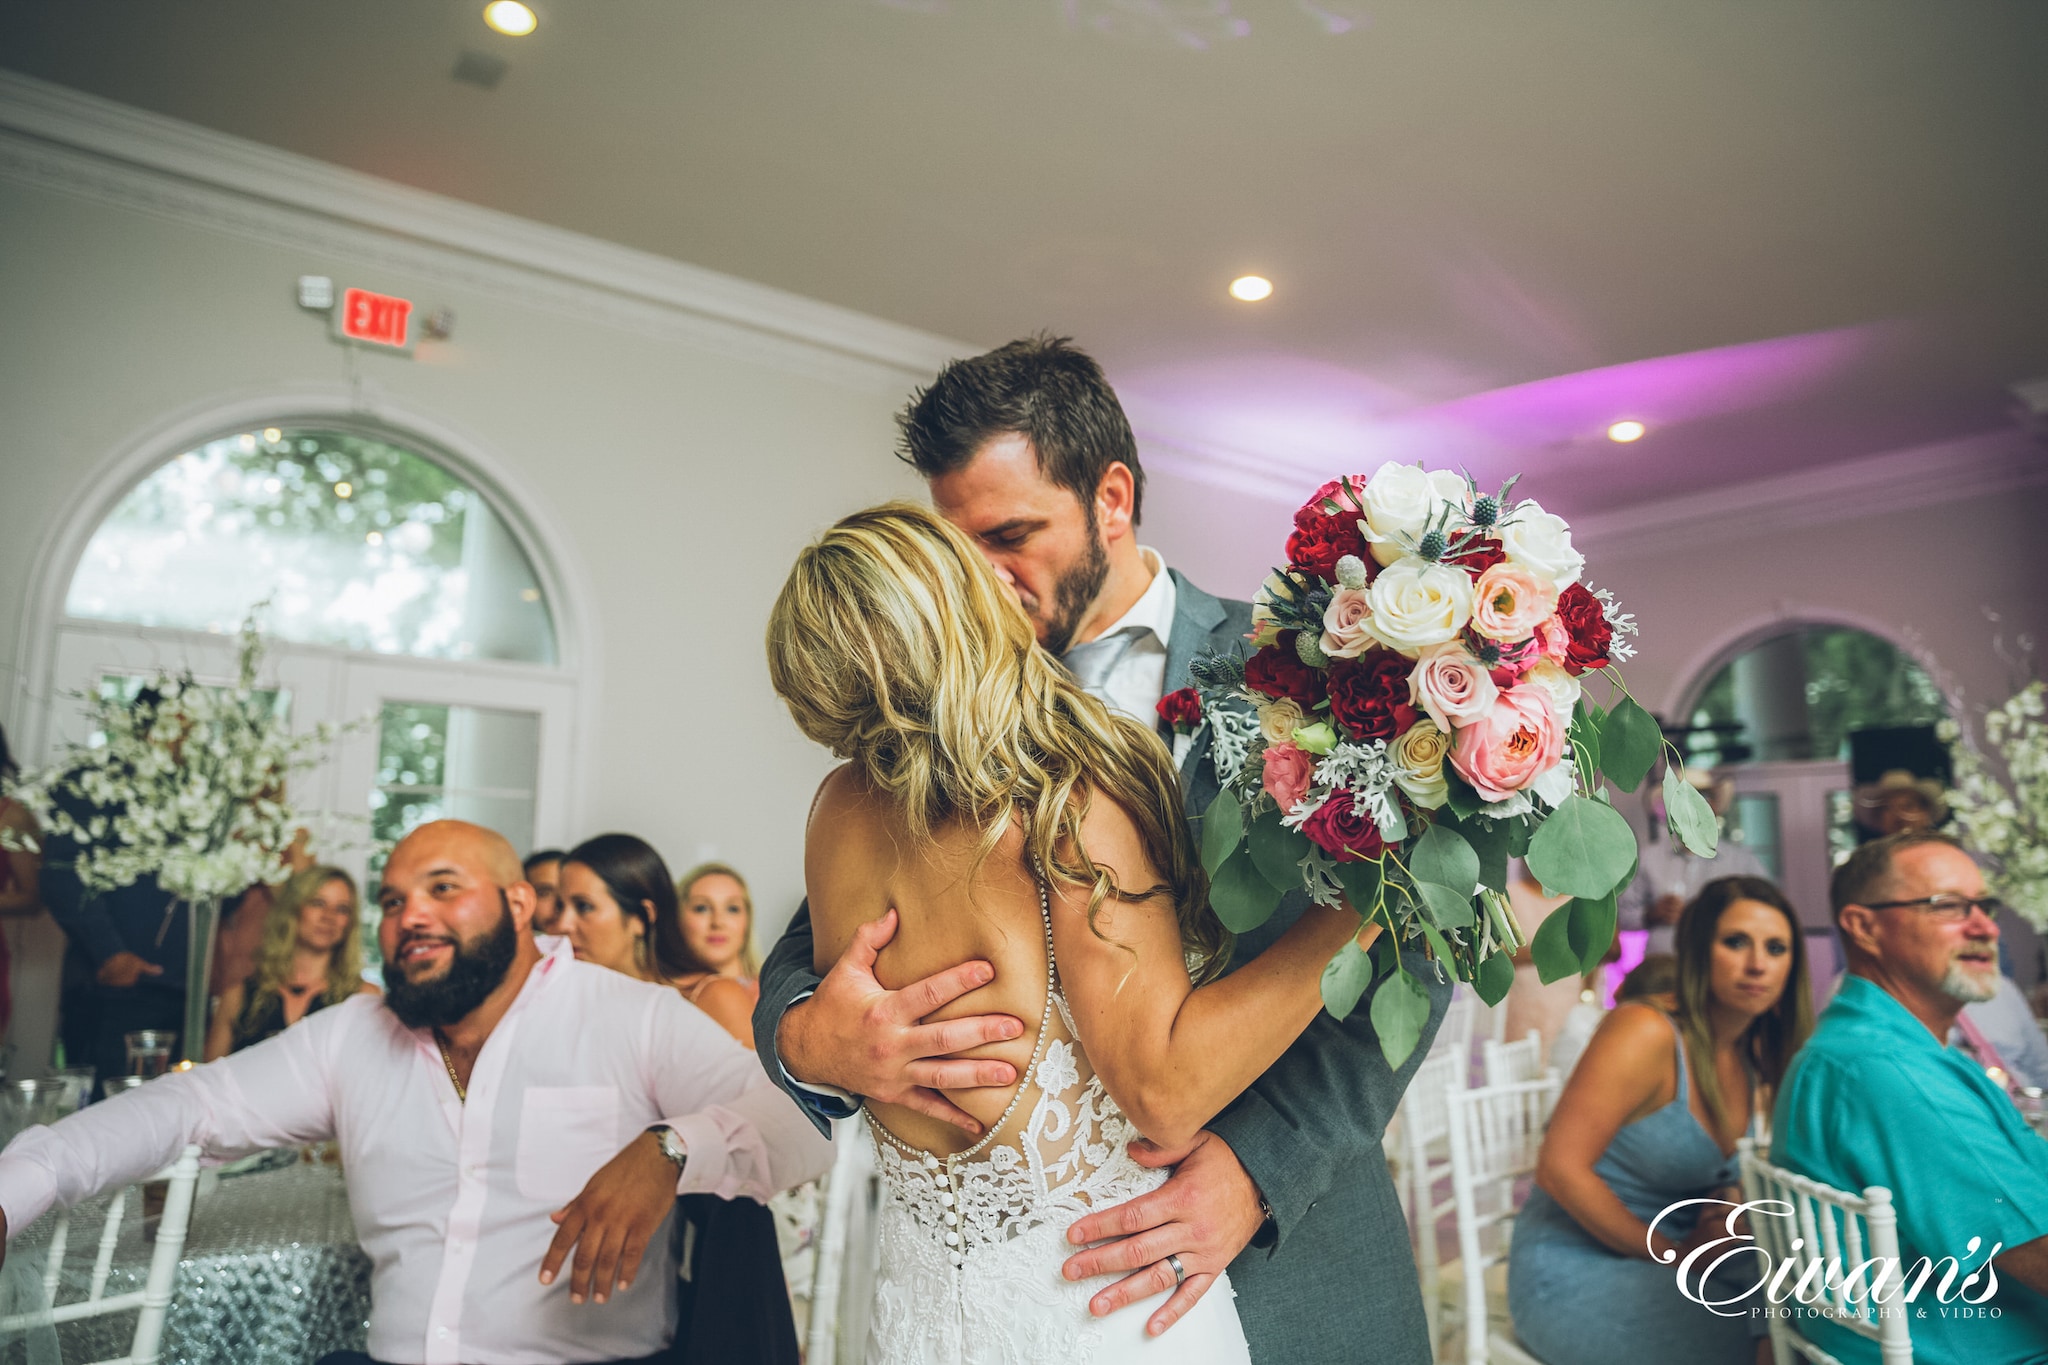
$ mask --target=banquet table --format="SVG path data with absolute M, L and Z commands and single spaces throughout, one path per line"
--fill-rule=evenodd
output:
M 370 1262 L 357 1243 L 340 1169 L 280 1152 L 267 1168 L 206 1178 L 197 1201 L 166 1323 L 161 1359 L 164 1365 L 205 1365 L 226 1360 L 243 1365 L 309 1365 L 327 1352 L 365 1347 L 370 1299 Z M 133 1311 L 60 1325 L 56 1330 L 64 1361 L 104 1360 L 127 1354 L 136 1321 Z M 73 1232 L 64 1260 L 58 1303 L 85 1298 L 105 1198 L 73 1210 Z M 130 1202 L 106 1290 L 109 1296 L 142 1288 L 151 1251 Z M 9 1271 L 21 1260 L 39 1276 L 46 1261 L 49 1220 L 45 1218 L 9 1251 Z M 37 1358 L 36 1342 L 0 1342 L 0 1362 Z

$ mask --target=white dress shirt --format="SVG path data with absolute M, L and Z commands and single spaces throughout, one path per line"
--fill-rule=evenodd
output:
M 150 1175 L 193 1141 L 214 1158 L 338 1138 L 357 1235 L 374 1265 L 368 1352 L 381 1362 L 529 1365 L 642 1357 L 664 1349 L 674 1328 L 676 1266 L 666 1228 L 654 1237 L 633 1285 L 602 1305 L 569 1303 L 570 1262 L 547 1288 L 538 1283 L 539 1264 L 556 1231 L 549 1214 L 575 1198 L 592 1175 L 649 1125 L 671 1124 L 689 1149 L 678 1191 L 763 1200 L 830 1167 L 832 1148 L 763 1073 L 755 1057 L 674 990 L 579 962 L 562 943 L 539 962 L 477 1057 L 465 1103 L 459 1102 L 431 1030 L 407 1030 L 377 996 L 359 995 L 224 1060 L 160 1079 L 47 1127 L 30 1128 L 0 1153 L 0 1206 L 14 1235 L 50 1209 Z
M 1088 688 L 1112 708 L 1153 727 L 1159 722 L 1157 706 L 1164 694 L 1168 646 L 1177 606 L 1177 589 L 1157 550 L 1140 546 L 1140 552 L 1152 575 L 1150 585 L 1130 609 L 1096 638 L 1104 642 L 1127 632 L 1132 638 L 1103 681 Z M 1077 648 L 1086 649 L 1095 642 Z

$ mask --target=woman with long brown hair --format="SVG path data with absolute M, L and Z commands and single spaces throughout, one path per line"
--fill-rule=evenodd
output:
M 363 979 L 356 882 L 341 868 L 317 864 L 291 876 L 279 891 L 264 926 L 255 969 L 246 980 L 227 987 L 218 1000 L 205 1045 L 204 1059 L 210 1062 L 281 1032 L 312 1013 L 362 992 L 376 992 L 378 988 Z
M 1679 1294 L 1675 1266 L 1693 1246 L 1725 1236 L 1725 1209 L 1689 1207 L 1663 1218 L 1664 1210 L 1689 1199 L 1739 1199 L 1734 1149 L 1745 1132 L 1761 1139 L 1776 1089 L 1814 1024 L 1802 935 L 1796 914 L 1778 887 L 1760 877 L 1736 876 L 1709 881 L 1683 910 L 1677 923 L 1677 1007 L 1668 1015 L 1651 1004 L 1624 1004 L 1600 1026 L 1559 1100 L 1540 1152 L 1535 1189 L 1517 1222 L 1510 1254 L 1509 1298 L 1516 1334 L 1539 1358 L 1576 1365 L 1629 1365 L 1649 1357 L 1676 1365 L 1750 1365 L 1758 1350 L 1749 1316 L 1721 1317 Z M 1746 1263 L 1726 1267 L 1731 1297 L 1755 1281 Z
M 1066 1229 L 1079 1217 L 1158 1187 L 1167 1172 L 1140 1168 L 1128 1150 L 1140 1136 L 1169 1149 L 1185 1143 L 1265 1070 L 1319 1013 L 1322 967 L 1360 924 L 1346 907 L 1311 907 L 1266 953 L 1219 981 L 1228 936 L 1209 908 L 1204 874 L 1187 838 L 1178 773 L 1153 728 L 1110 711 L 1041 650 L 1019 601 L 965 534 L 922 506 L 893 504 L 848 516 L 800 555 L 770 615 L 769 676 L 802 731 L 846 762 L 824 781 L 810 812 L 805 871 L 819 970 L 892 917 L 896 926 L 874 969 L 885 985 L 900 985 L 960 961 L 988 961 L 994 978 L 931 1017 L 1006 1013 L 1024 1021 L 1022 1034 L 967 1053 L 1017 1081 L 943 1092 L 979 1126 L 979 1137 L 905 1105 L 868 1105 L 887 1199 L 878 1215 L 880 1256 L 867 1359 L 882 1365 L 916 1362 L 1245 1362 L 1248 1349 L 1229 1292 L 1204 1294 L 1166 1341 L 1144 1335 L 1150 1310 L 1091 1317 L 1088 1284 L 1062 1281 Z M 1159 1304 L 1183 1276 L 1224 1278 L 1224 1268 L 1161 1247 Z

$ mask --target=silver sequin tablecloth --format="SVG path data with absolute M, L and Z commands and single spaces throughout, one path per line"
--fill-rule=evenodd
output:
M 365 1348 L 371 1264 L 356 1242 L 341 1172 L 332 1166 L 301 1163 L 221 1178 L 198 1199 L 167 1321 L 161 1357 L 165 1365 L 308 1365 L 330 1351 Z M 57 1329 L 65 1361 L 105 1360 L 127 1354 L 136 1317 L 130 1312 L 61 1326 Z M 104 1199 L 76 1209 L 58 1302 L 85 1297 Z M 132 1198 L 106 1291 L 109 1295 L 141 1289 L 151 1248 L 134 1220 Z M 47 1219 L 10 1251 L 10 1258 L 35 1257 L 47 1243 Z M 0 1365 L 36 1354 L 22 1343 L 0 1343 Z

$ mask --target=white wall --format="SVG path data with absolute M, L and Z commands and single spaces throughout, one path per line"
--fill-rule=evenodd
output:
M 362 408 L 371 415 L 420 414 L 461 439 L 528 516 L 570 592 L 568 632 L 580 641 L 588 704 L 576 735 L 585 782 L 571 827 L 539 832 L 559 842 L 614 828 L 643 834 L 680 867 L 709 847 L 752 877 L 769 943 L 801 896 L 801 833 L 808 799 L 829 758 L 798 735 L 767 683 L 761 635 L 768 608 L 799 545 L 844 512 L 921 488 L 891 456 L 892 413 L 927 368 L 851 356 L 830 347 L 721 334 L 699 317 L 667 325 L 648 307 L 603 322 L 606 300 L 570 309 L 542 276 L 525 292 L 512 272 L 308 219 L 303 243 L 257 240 L 296 232 L 250 231 L 224 210 L 218 225 L 70 190 L 0 159 L 0 166 L 0 668 L 0 718 L 16 736 L 47 698 L 36 672 L 32 589 L 38 557 L 78 506 L 119 495 L 105 471 L 141 434 L 223 398 L 345 390 L 348 357 L 292 299 L 295 277 L 313 272 L 455 310 L 453 343 L 422 343 L 416 358 L 359 355 Z

